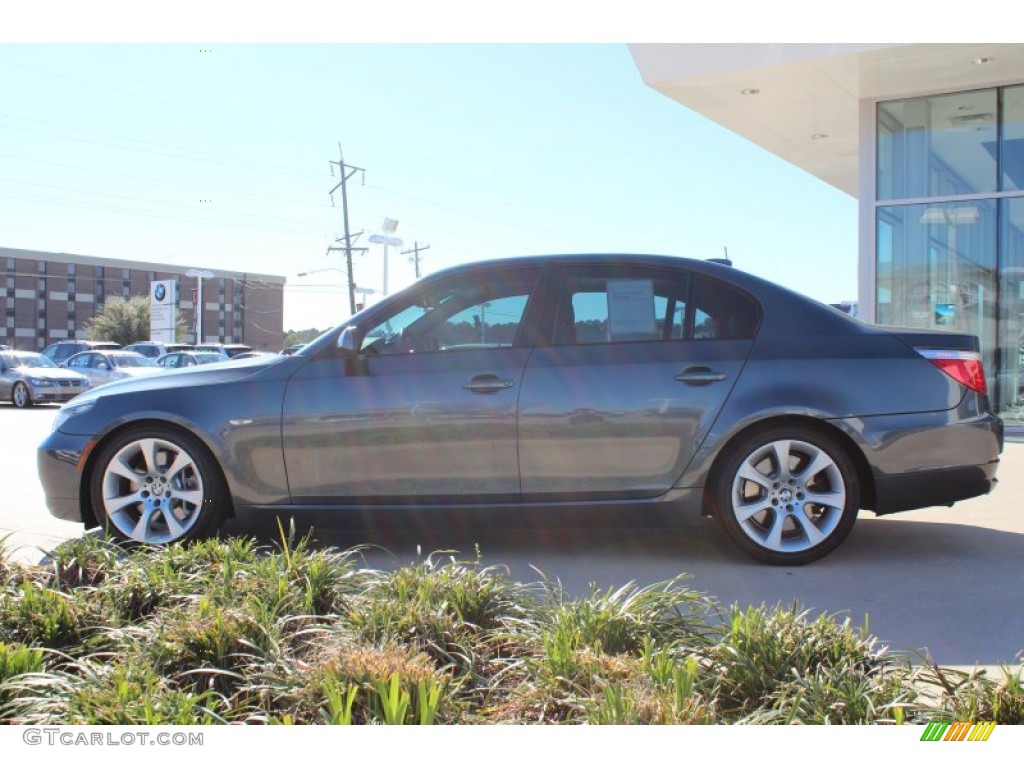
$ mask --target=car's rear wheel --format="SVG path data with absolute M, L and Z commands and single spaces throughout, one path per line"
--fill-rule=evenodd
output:
M 222 475 L 205 447 L 193 437 L 177 429 L 155 425 L 130 428 L 102 447 L 96 459 L 90 483 L 91 499 L 97 518 L 111 534 L 124 540 L 157 545 L 202 538 L 216 531 L 230 502 Z
M 15 384 L 12 392 L 11 399 L 14 406 L 18 408 L 27 408 L 32 406 L 33 402 L 30 391 L 24 382 L 20 381 Z
M 712 482 L 715 516 L 737 545 L 756 558 L 772 564 L 795 565 L 811 562 L 831 552 L 846 538 L 856 521 L 860 500 L 856 469 L 846 451 L 838 441 L 824 433 L 807 427 L 779 425 L 753 433 L 730 447 Z

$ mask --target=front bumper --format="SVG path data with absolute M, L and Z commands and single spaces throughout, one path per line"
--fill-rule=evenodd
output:
M 82 477 L 80 467 L 90 447 L 91 438 L 54 432 L 46 438 L 37 451 L 37 464 L 40 481 L 44 492 L 47 508 L 54 517 L 73 522 L 84 522 L 81 504 Z
M 76 386 L 75 382 L 68 380 L 60 380 L 49 386 L 34 385 L 29 381 L 28 386 L 33 403 L 65 403 L 86 391 L 90 388 L 88 382 L 82 382 Z

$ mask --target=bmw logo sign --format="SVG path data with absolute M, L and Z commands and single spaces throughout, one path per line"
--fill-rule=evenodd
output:
M 166 285 L 160 283 L 155 286 L 154 295 L 155 299 L 159 302 L 163 302 L 166 296 Z

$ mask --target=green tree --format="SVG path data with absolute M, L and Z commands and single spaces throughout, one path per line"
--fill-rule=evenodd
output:
M 150 301 L 148 296 L 135 296 L 126 300 L 118 297 L 111 298 L 105 305 L 103 311 L 92 317 L 84 326 L 91 340 L 113 341 L 123 346 L 150 339 Z M 187 324 L 179 311 L 177 318 L 176 338 L 181 339 L 187 334 Z
M 290 330 L 285 333 L 284 340 L 284 345 L 286 348 L 294 344 L 307 343 L 321 335 L 324 332 L 315 328 L 310 328 L 300 331 Z

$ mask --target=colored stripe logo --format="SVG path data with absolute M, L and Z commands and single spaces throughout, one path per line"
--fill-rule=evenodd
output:
M 920 741 L 987 741 L 996 725 L 995 721 L 989 721 L 976 723 L 966 722 L 950 722 L 934 721 L 927 724 Z

